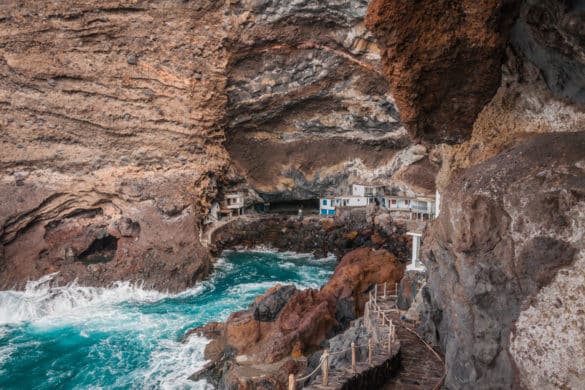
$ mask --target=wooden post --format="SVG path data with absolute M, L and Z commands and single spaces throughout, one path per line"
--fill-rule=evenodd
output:
M 352 369 L 355 374 L 356 372 L 356 351 L 355 342 L 352 342 L 351 344 L 352 356 L 351 354 L 352 364 Z
M 294 374 L 290 374 L 289 376 L 288 383 L 288 390 L 295 390 L 295 376 Z
M 392 328 L 393 326 L 391 321 L 390 321 L 388 337 L 388 352 L 390 356 L 392 353 L 392 338 L 393 340 L 392 333 Z
M 322 369 L 322 383 L 324 386 L 328 386 L 329 365 L 329 354 L 327 349 L 325 349 L 323 354 L 324 358 Z
M 372 365 L 372 358 L 373 350 L 372 352 L 373 347 L 372 343 L 372 339 L 370 338 L 368 341 L 368 363 L 371 367 Z
M 385 282 L 384 285 L 384 294 L 383 296 L 385 300 L 387 296 L 387 282 Z

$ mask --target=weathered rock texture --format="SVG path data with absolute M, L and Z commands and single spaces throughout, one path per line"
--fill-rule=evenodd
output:
M 504 59 L 505 43 L 516 12 L 517 0 L 468 0 L 455 2 L 447 0 L 432 0 L 417 2 L 406 0 L 373 0 L 370 4 L 366 23 L 376 36 L 382 46 L 385 68 L 403 122 L 414 137 L 434 142 L 456 143 L 465 140 L 469 135 L 476 117 L 486 103 L 490 101 L 500 84 L 500 66 Z
M 515 388 L 522 381 L 530 388 L 579 388 L 585 378 L 582 363 L 585 352 L 583 345 L 582 288 L 563 296 L 563 291 L 585 276 L 585 270 L 580 261 L 585 253 L 583 219 L 585 203 L 585 132 L 537 136 L 457 175 L 448 187 L 440 218 L 433 225 L 433 233 L 423 245 L 429 274 L 428 287 L 431 292 L 427 325 L 445 351 L 447 368 L 447 385 L 453 388 Z M 570 355 L 562 343 L 565 337 L 573 340 Z M 550 301 L 557 306 L 554 312 L 540 310 Z M 557 360 L 558 348 L 562 348 L 569 359 Z M 510 348 L 510 334 L 514 334 L 512 354 Z
M 59 279 L 64 282 L 78 277 L 83 284 L 102 284 L 122 278 L 147 281 L 153 287 L 176 290 L 190 285 L 198 278 L 205 275 L 209 262 L 197 239 L 197 222 L 214 192 L 215 180 L 210 178 L 225 170 L 227 155 L 221 146 L 225 77 L 223 73 L 225 58 L 222 5 L 214 1 L 188 2 L 111 1 L 53 2 L 5 2 L 0 10 L 0 192 L 2 201 L 0 205 L 0 288 L 21 287 L 23 282 L 49 272 L 60 271 Z
M 401 168 L 425 158 L 425 153 L 411 153 L 407 164 L 397 153 L 411 144 L 401 123 L 386 81 L 380 70 L 380 55 L 375 39 L 364 26 L 368 0 L 305 1 L 236 1 L 230 8 L 234 26 L 227 43 L 231 55 L 227 69 L 228 122 L 226 147 L 235 164 L 256 190 L 268 200 L 314 198 L 328 191 L 343 189 L 348 181 L 368 179 L 388 179 Z
M 355 221 L 345 222 L 331 218 L 310 217 L 300 221 L 295 217 L 277 216 L 235 220 L 225 225 L 214 233 L 212 237 L 214 252 L 218 253 L 225 249 L 252 248 L 264 246 L 283 251 L 293 251 L 301 253 L 312 253 L 318 257 L 325 257 L 329 254 L 333 254 L 339 259 L 349 252 L 357 248 L 367 247 L 375 249 L 385 249 L 392 253 L 402 262 L 406 262 L 409 255 L 409 245 L 405 228 L 390 221 L 385 220 L 381 223 L 370 223 Z
M 220 1 L 87 0 L 52 2 L 33 1 L 5 2 L 0 10 L 0 262 L 0 288 L 21 287 L 26 280 L 60 270 L 59 280 L 66 283 L 78 277 L 83 284 L 105 284 L 120 278 L 145 281 L 155 288 L 181 289 L 206 274 L 209 267 L 206 250 L 199 243 L 199 223 L 224 185 L 246 182 L 268 201 L 314 198 L 325 192 L 342 189 L 348 181 L 385 179 L 394 176 L 400 185 L 433 186 L 426 168 L 432 169 L 425 148 L 410 143 L 380 69 L 380 55 L 374 38 L 364 27 L 367 0 L 339 0 L 326 2 L 262 0 Z

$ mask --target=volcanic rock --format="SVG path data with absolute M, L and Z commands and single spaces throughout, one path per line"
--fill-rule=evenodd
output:
M 423 246 L 424 261 L 428 269 L 428 286 L 430 294 L 425 294 L 427 307 L 425 328 L 428 336 L 440 344 L 445 352 L 447 376 L 446 385 L 455 388 L 515 388 L 522 384 L 529 388 L 580 388 L 573 385 L 585 383 L 585 374 L 581 363 L 585 358 L 582 327 L 585 297 L 585 291 L 577 287 L 585 276 L 584 216 L 585 212 L 585 132 L 538 135 L 511 148 L 495 157 L 468 169 L 455 176 L 444 194 L 441 215 L 432 226 Z
M 504 59 L 505 45 L 517 12 L 518 0 L 470 0 L 455 2 L 447 0 L 415 2 L 406 0 L 373 0 L 369 6 L 366 24 L 376 37 L 383 48 L 385 70 L 403 123 L 415 138 L 433 142 L 457 143 L 469 138 L 474 121 L 481 110 L 491 99 L 500 85 L 500 67 Z

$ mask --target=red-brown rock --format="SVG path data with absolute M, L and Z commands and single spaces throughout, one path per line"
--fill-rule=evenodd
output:
M 369 6 L 366 22 L 384 48 L 385 71 L 390 83 L 402 121 L 414 137 L 436 142 L 459 142 L 468 138 L 477 115 L 486 103 L 490 101 L 500 84 L 500 66 L 503 60 L 506 43 L 511 24 L 516 14 L 516 0 L 465 0 L 461 1 L 437 0 L 412 1 L 408 0 L 373 0 Z

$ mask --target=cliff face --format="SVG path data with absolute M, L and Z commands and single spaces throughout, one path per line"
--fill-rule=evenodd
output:
M 367 0 L 340 0 L 328 2 L 243 1 L 153 1 L 145 0 L 101 1 L 87 0 L 58 2 L 9 2 L 0 9 L 0 236 L 0 288 L 22 287 L 25 281 L 59 270 L 58 282 L 68 282 L 78 277 L 83 284 L 106 284 L 119 278 L 144 280 L 156 288 L 182 289 L 206 274 L 209 267 L 208 252 L 199 242 L 200 222 L 223 187 L 238 183 L 253 189 L 269 201 L 312 198 L 344 188 L 348 180 L 396 179 L 400 188 L 406 183 L 424 191 L 433 191 L 435 167 L 428 161 L 426 148 L 410 143 L 380 69 L 380 56 L 376 41 L 364 26 Z
M 574 285 L 585 276 L 582 259 L 585 254 L 583 217 L 585 210 L 585 131 L 571 134 L 543 134 L 522 142 L 491 159 L 467 169 L 454 177 L 445 192 L 441 213 L 424 245 L 424 255 L 429 272 L 428 284 L 430 291 L 427 330 L 444 349 L 448 366 L 447 383 L 454 388 L 515 388 L 520 380 L 526 380 L 530 388 L 563 387 L 582 388 L 584 376 L 582 365 L 585 349 L 581 348 L 583 319 L 579 312 L 583 310 L 583 291 Z M 566 350 L 568 339 L 574 340 L 571 353 L 561 354 L 559 350 Z M 514 364 L 519 368 L 520 375 L 514 374 Z M 559 360 L 557 354 L 568 357 Z M 549 302 L 549 307 L 539 301 Z
M 405 0 L 373 0 L 370 5 L 366 23 L 378 38 L 384 49 L 384 63 L 402 120 L 415 138 L 433 142 L 458 143 L 467 138 L 475 118 L 484 105 L 489 102 L 500 84 L 500 73 L 498 69 L 503 60 L 506 39 L 516 12 L 516 0 L 470 0 L 455 2 L 447 0 L 416 2 Z
M 581 98 L 585 85 L 582 77 L 585 49 L 583 32 L 575 26 L 583 26 L 585 5 L 582 1 L 463 2 L 452 9 L 443 3 L 446 14 L 459 15 L 458 23 L 451 25 L 442 18 L 435 7 L 439 2 L 409 3 L 391 0 L 372 2 L 368 20 L 385 46 L 388 74 L 396 88 L 396 100 L 409 131 L 431 142 L 460 141 L 459 145 L 442 145 L 434 149 L 442 165 L 437 183 L 442 195 L 441 215 L 428 228 L 423 246 L 423 256 L 428 272 L 423 330 L 429 339 L 442 347 L 446 356 L 446 388 L 462 389 L 517 388 L 582 388 L 585 383 L 583 337 L 583 312 L 585 267 L 582 263 L 585 171 L 584 112 Z M 441 96 L 458 96 L 471 105 L 464 111 L 457 111 L 458 104 L 441 104 Z M 443 83 L 429 81 L 430 71 L 423 64 L 440 64 L 440 74 L 447 75 Z M 489 53 L 494 56 L 483 64 L 474 64 L 471 59 Z M 466 82 L 448 85 L 453 73 L 460 73 Z M 423 131 L 429 119 L 438 120 L 427 135 Z M 434 41 L 421 39 L 425 31 L 435 31 Z M 419 39 L 410 44 L 404 35 L 410 31 Z M 421 34 L 408 29 L 411 25 L 421 26 Z M 420 61 L 411 73 L 401 70 Z M 470 58 L 469 47 L 482 48 Z M 461 30 L 474 32 L 460 40 Z M 515 9 L 513 13 L 505 16 L 503 9 Z
M 23 282 L 60 269 L 59 281 L 68 281 L 78 277 L 84 284 L 100 284 L 119 279 L 142 279 L 159 288 L 184 288 L 206 273 L 208 261 L 197 240 L 196 222 L 214 190 L 214 177 L 224 169 L 228 156 L 221 147 L 225 77 L 221 72 L 225 64 L 225 50 L 220 46 L 223 38 L 221 6 L 212 1 L 193 3 L 129 1 L 105 2 L 6 2 L 0 11 L 0 141 L 2 145 L 0 160 L 0 247 L 2 251 L 0 288 L 21 287 Z

